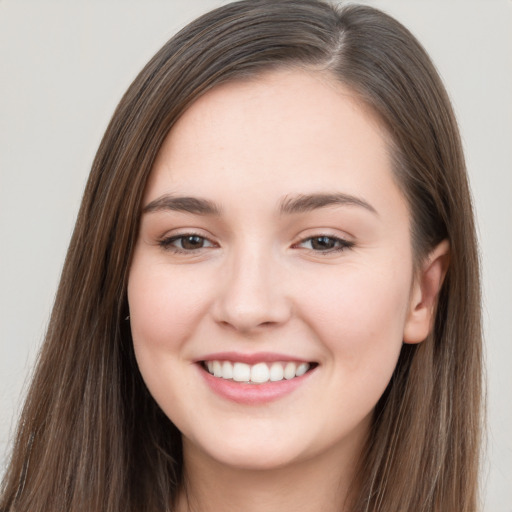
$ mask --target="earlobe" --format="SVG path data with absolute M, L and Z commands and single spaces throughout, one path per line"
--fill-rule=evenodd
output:
M 444 240 L 433 249 L 423 264 L 415 280 L 411 293 L 411 297 L 408 314 L 404 328 L 403 341 L 410 344 L 420 343 L 426 339 L 431 330 L 433 325 L 437 302 L 439 293 L 448 269 L 450 248 L 448 240 Z

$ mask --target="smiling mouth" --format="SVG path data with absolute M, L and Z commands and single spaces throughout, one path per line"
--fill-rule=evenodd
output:
M 216 360 L 201 361 L 201 366 L 211 375 L 218 378 L 228 380 L 235 382 L 253 384 L 263 384 L 269 382 L 277 382 L 285 380 L 290 380 L 302 376 L 317 366 L 317 363 L 299 362 L 288 361 L 267 363 L 261 362 L 252 365 L 241 362 L 236 362 Z

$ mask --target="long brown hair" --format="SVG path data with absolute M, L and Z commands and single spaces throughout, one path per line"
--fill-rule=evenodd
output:
M 141 378 L 134 357 L 127 316 L 126 287 L 132 251 L 136 239 L 143 191 L 154 161 L 166 135 L 186 108 L 204 92 L 223 82 L 255 76 L 262 71 L 283 66 L 296 66 L 332 75 L 355 92 L 380 118 L 391 136 L 397 182 L 408 200 L 412 221 L 412 237 L 417 263 L 442 239 L 450 240 L 450 267 L 439 297 L 433 333 L 420 345 L 404 345 L 393 378 L 377 406 L 367 446 L 362 454 L 353 506 L 354 511 L 476 512 L 481 412 L 481 342 L 479 268 L 471 202 L 457 125 L 445 90 L 425 51 L 407 29 L 390 17 L 370 7 L 354 6 L 335 7 L 316 0 L 248 0 L 227 5 L 200 17 L 172 38 L 149 62 L 126 92 L 115 112 L 96 155 L 66 259 L 48 331 L 22 415 L 0 499 L 0 510 L 23 512 L 72 511 L 163 511 L 171 508 L 183 478 L 180 434 L 149 394 Z

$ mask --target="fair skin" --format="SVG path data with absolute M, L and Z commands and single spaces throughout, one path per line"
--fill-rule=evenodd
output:
M 386 134 L 372 114 L 350 92 L 329 77 L 300 70 L 273 71 L 248 81 L 227 83 L 205 94 L 186 111 L 167 137 L 156 160 L 145 193 L 140 230 L 130 271 L 128 295 L 135 352 L 144 381 L 160 407 L 182 432 L 187 489 L 179 498 L 178 510 L 266 512 L 341 510 L 368 432 L 373 409 L 391 378 L 402 344 L 422 342 L 430 329 L 436 296 L 446 270 L 448 246 L 441 243 L 421 265 L 420 273 L 414 274 L 408 206 L 393 177 Z M 230 372 L 236 362 L 241 373 L 234 382 Z M 284 371 L 296 371 L 298 377 L 283 378 Z

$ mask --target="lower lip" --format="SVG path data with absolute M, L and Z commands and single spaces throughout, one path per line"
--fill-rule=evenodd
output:
M 198 365 L 200 373 L 212 391 L 223 398 L 240 404 L 255 405 L 262 404 L 278 400 L 291 393 L 306 382 L 315 369 L 309 371 L 303 375 L 289 380 L 284 380 L 259 384 L 253 384 L 242 382 L 237 382 L 213 376 L 200 365 Z

